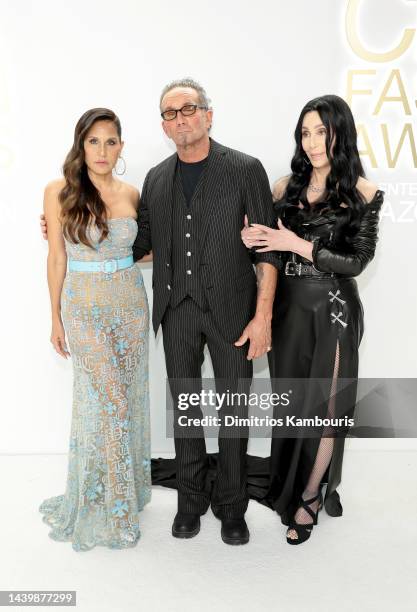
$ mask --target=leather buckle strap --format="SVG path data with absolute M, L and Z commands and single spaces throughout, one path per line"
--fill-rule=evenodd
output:
M 334 273 L 321 272 L 315 268 L 313 264 L 304 264 L 300 262 L 292 261 L 287 261 L 285 268 L 285 275 L 290 276 L 308 277 L 325 278 L 334 278 Z
M 301 269 L 301 263 L 297 263 L 294 261 L 287 261 L 285 268 L 285 274 L 288 276 L 295 276 L 296 274 L 300 275 Z

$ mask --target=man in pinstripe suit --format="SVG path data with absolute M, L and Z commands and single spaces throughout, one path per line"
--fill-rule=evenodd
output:
M 178 511 L 171 530 L 175 537 L 190 538 L 200 530 L 200 516 L 206 512 L 210 504 L 214 513 L 222 522 L 221 537 L 227 544 L 244 544 L 250 539 L 244 516 L 248 503 L 246 471 L 247 429 L 240 430 L 240 437 L 226 437 L 224 427 L 220 427 L 217 475 L 212 493 L 206 487 L 207 459 L 203 428 L 196 426 L 181 434 L 176 417 L 180 414 L 176 405 L 180 393 L 200 392 L 204 345 L 208 345 L 216 381 L 216 391 L 249 392 L 252 375 L 252 360 L 265 354 L 270 349 L 272 308 L 275 293 L 278 262 L 273 253 L 255 253 L 256 275 L 250 253 L 239 238 L 246 213 L 251 223 L 273 225 L 273 203 L 266 172 L 257 159 L 218 144 L 209 135 L 213 114 L 204 89 L 190 78 L 170 83 L 162 92 L 160 104 L 164 133 L 176 143 L 177 152 L 149 171 L 144 182 L 138 218 L 138 234 L 133 248 L 135 261 L 153 250 L 153 325 L 155 334 L 162 323 L 167 372 L 174 403 L 174 429 L 178 494 Z M 246 406 L 229 410 L 242 417 L 247 413 Z M 186 416 L 201 416 L 200 407 L 195 407 Z

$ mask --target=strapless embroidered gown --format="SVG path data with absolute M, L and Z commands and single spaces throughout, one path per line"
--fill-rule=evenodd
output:
M 140 266 L 136 263 L 129 268 L 112 273 L 100 272 L 67 272 L 62 289 L 61 302 L 62 317 L 73 364 L 73 401 L 66 494 L 46 499 L 39 508 L 45 522 L 52 527 L 49 537 L 61 541 L 70 541 L 76 551 L 88 550 L 99 544 L 113 548 L 133 547 L 140 537 L 139 514 L 151 497 L 149 398 L 148 377 L 148 350 L 149 316 L 147 298 Z M 131 254 L 137 231 L 137 223 L 132 217 L 109 219 L 109 235 L 102 243 L 98 243 L 98 230 L 94 225 L 89 234 L 95 249 L 65 241 L 68 259 L 85 261 L 100 261 L 123 258 Z

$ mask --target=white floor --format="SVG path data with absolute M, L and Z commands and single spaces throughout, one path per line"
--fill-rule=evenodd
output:
M 322 513 L 309 541 L 301 546 L 290 547 L 284 539 L 285 529 L 272 511 L 251 500 L 246 517 L 251 533 L 250 544 L 238 547 L 227 546 L 220 539 L 220 523 L 210 512 L 202 518 L 201 534 L 191 540 L 175 540 L 169 531 L 176 508 L 176 492 L 155 486 L 152 501 L 142 513 L 142 538 L 134 549 L 120 551 L 97 547 L 92 551 L 75 553 L 69 543 L 58 543 L 48 537 L 48 526 L 43 522 L 37 508 L 44 498 L 62 493 L 65 481 L 67 460 L 65 455 L 0 456 L 2 499 L 0 506 L 1 541 L 0 590 L 77 590 L 77 609 L 81 612 L 132 611 L 154 612 L 220 611 L 297 611 L 417 611 L 416 577 L 417 573 L 417 488 L 416 483 L 417 451 L 358 451 L 346 452 L 343 485 L 340 490 L 345 512 L 342 518 L 332 518 Z

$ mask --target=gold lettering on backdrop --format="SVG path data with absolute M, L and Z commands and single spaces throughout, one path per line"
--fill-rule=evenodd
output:
M 393 69 L 382 92 L 379 100 L 373 114 L 376 115 L 380 112 L 382 105 L 386 102 L 402 102 L 404 109 L 405 115 L 411 115 L 411 111 L 402 78 L 399 69 Z M 400 96 L 388 96 L 387 94 L 391 86 L 394 79 L 396 80 Z
M 395 168 L 400 159 L 408 160 L 411 167 L 417 168 L 417 156 L 415 130 L 416 122 L 411 120 L 400 125 L 399 116 L 410 117 L 416 112 L 417 101 L 410 94 L 414 76 L 395 66 L 385 73 L 367 65 L 362 68 L 352 68 L 347 71 L 346 92 L 346 100 L 351 108 L 354 100 L 365 100 L 369 97 L 369 113 L 366 122 L 362 121 L 357 125 L 358 139 L 361 143 L 359 150 L 360 156 L 367 157 L 372 168 L 377 168 L 383 164 L 378 158 L 379 152 L 385 153 L 385 165 L 389 168 Z M 409 49 L 412 43 L 416 44 L 415 28 L 406 28 L 401 33 L 401 41 L 395 48 L 376 53 L 369 51 L 359 38 L 358 31 L 360 0 L 348 0 L 347 9 L 345 17 L 347 40 L 354 53 L 365 62 L 390 62 L 399 58 Z M 391 118 L 393 109 L 396 116 L 388 122 L 378 124 L 370 118 L 383 114 L 386 110 Z M 366 87 L 366 77 L 372 77 L 372 87 Z M 398 139 L 392 136 L 393 128 L 401 132 Z M 393 4 L 403 2 L 405 0 L 392 0 Z M 362 85 L 357 84 L 362 76 Z M 406 0 L 415 3 L 417 0 Z
M 372 146 L 368 133 L 366 126 L 362 124 L 355 126 L 357 127 L 358 139 L 362 139 L 362 140 L 366 148 L 360 149 L 359 147 L 359 155 L 364 156 L 368 156 L 372 168 L 377 168 L 378 166 L 377 162 Z
M 395 168 L 398 160 L 399 154 L 403 146 L 407 134 L 410 145 L 410 149 L 412 154 L 414 165 L 417 169 L 417 154 L 416 145 L 414 137 L 412 125 L 411 123 L 405 124 L 401 134 L 399 142 L 395 151 L 394 155 L 393 157 L 389 141 L 388 128 L 387 124 L 381 124 L 382 133 L 388 166 L 390 168 Z
M 373 62 L 389 62 L 397 59 L 407 51 L 412 44 L 416 30 L 413 28 L 406 28 L 403 33 L 400 43 L 394 48 L 388 51 L 382 53 L 369 51 L 360 41 L 357 29 L 358 11 L 361 0 L 349 0 L 346 15 L 346 31 L 347 39 L 352 49 L 357 56 L 366 61 Z
M 354 75 L 376 75 L 377 71 L 373 69 L 357 69 L 355 70 L 348 70 L 347 87 L 347 91 L 346 100 L 350 107 L 352 105 L 352 101 L 353 95 L 372 95 L 372 89 L 353 89 L 353 79 Z

